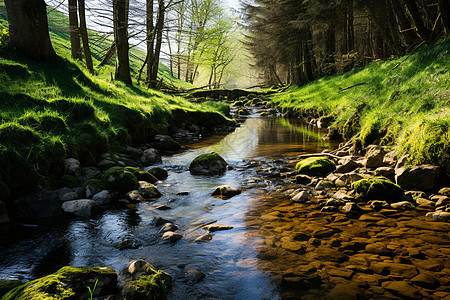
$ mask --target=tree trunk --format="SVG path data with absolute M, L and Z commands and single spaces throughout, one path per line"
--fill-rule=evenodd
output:
M 148 56 L 147 63 L 147 83 L 150 83 L 151 77 L 153 73 L 154 48 L 155 34 L 155 30 L 153 21 L 154 5 L 154 1 L 152 0 L 147 0 L 146 3 L 146 23 L 147 45 L 147 58 Z
M 127 30 L 127 13 L 128 15 L 126 0 L 114 0 L 113 4 L 114 26 L 114 35 L 116 47 L 116 66 L 115 79 L 123 82 L 128 85 L 131 85 L 132 83 L 129 66 L 129 50 Z
M 350 52 L 355 49 L 355 43 L 354 22 L 354 15 L 353 0 L 352 0 L 348 2 L 347 11 L 347 26 L 346 30 L 347 34 L 347 51 Z
M 402 7 L 402 3 L 398 0 L 391 0 L 391 4 L 392 4 L 395 16 L 398 21 L 398 25 L 400 26 L 400 31 L 404 39 L 406 45 L 409 46 L 414 45 L 417 41 L 418 37 L 415 32 L 416 31 L 410 30 L 412 27 L 412 25 L 406 14 L 404 7 Z
M 439 9 L 441 14 L 441 18 L 443 21 L 444 27 L 446 31 L 447 36 L 450 35 L 450 2 L 447 0 L 439 0 Z
M 107 64 L 110 59 L 115 55 L 116 51 L 116 47 L 114 41 L 112 44 L 105 55 L 104 59 L 101 62 L 98 66 L 99 67 L 101 67 Z
M 80 39 L 80 34 L 78 24 L 78 14 L 77 10 L 78 10 L 77 0 L 70 0 L 68 1 L 69 21 L 70 30 L 71 50 L 71 55 L 73 59 L 77 59 L 80 60 L 82 59 Z
M 417 32 L 422 39 L 422 40 L 426 41 L 431 37 L 432 31 L 427 28 L 426 27 L 423 21 L 418 7 L 414 0 L 404 0 L 405 3 L 408 8 L 408 9 L 416 27 L 417 31 Z M 447 2 L 449 1 L 447 0 L 443 0 Z
M 91 74 L 95 73 L 94 72 L 92 59 L 88 40 L 88 36 L 86 24 L 85 13 L 85 1 L 83 0 L 78 0 L 79 11 L 80 23 L 80 30 L 81 38 L 83 43 L 83 47 L 86 65 Z
M 162 43 L 162 38 L 164 25 L 165 9 L 166 9 L 165 5 L 164 0 L 158 0 L 159 4 L 158 13 L 158 17 L 156 26 L 155 31 L 156 29 L 156 41 L 153 61 L 148 61 L 153 64 L 152 71 L 150 79 L 150 85 L 155 85 L 157 82 L 157 78 L 159 66 L 159 62 Z
M 48 24 L 46 6 L 44 0 L 5 0 L 9 24 L 10 44 L 30 58 L 40 60 L 56 60 L 57 56 L 52 46 L 48 30 Z

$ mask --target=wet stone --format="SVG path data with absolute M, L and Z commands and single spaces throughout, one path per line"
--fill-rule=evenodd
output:
M 142 243 L 135 239 L 126 238 L 117 244 L 115 247 L 116 248 L 120 250 L 133 249 L 137 249 L 142 246 Z
M 204 234 L 194 240 L 194 242 L 199 243 L 204 242 L 208 242 L 212 240 L 212 235 L 209 233 L 205 233 L 207 234 Z
M 179 229 L 175 224 L 171 223 L 167 223 L 163 225 L 159 231 L 161 233 L 171 231 L 175 231 Z
M 220 231 L 228 230 L 233 229 L 233 226 L 222 225 L 214 224 L 213 225 L 209 225 L 203 228 L 211 232 Z
M 173 243 L 178 241 L 179 240 L 183 237 L 181 234 L 170 231 L 166 232 L 165 232 L 162 237 L 162 241 Z
M 205 274 L 200 271 L 194 269 L 190 269 L 186 271 L 185 278 L 189 283 L 194 283 L 199 282 L 205 278 L 206 276 Z

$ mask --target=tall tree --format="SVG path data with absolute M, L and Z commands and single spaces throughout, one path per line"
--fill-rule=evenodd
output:
M 10 41 L 11 45 L 15 47 L 29 57 L 38 60 L 56 60 L 57 56 L 52 46 L 48 30 L 48 24 L 46 6 L 44 0 L 5 0 L 9 24 Z
M 90 73 L 94 73 L 92 57 L 91 55 L 88 37 L 86 22 L 85 13 L 85 1 L 83 0 L 78 0 L 79 11 L 80 23 L 80 31 L 81 37 L 83 44 L 83 48 L 85 59 L 86 65 Z
M 70 32 L 71 48 L 71 55 L 73 59 L 77 59 L 80 60 L 82 59 L 80 39 L 80 34 L 78 24 L 78 14 L 77 10 L 78 10 L 77 0 L 68 0 L 69 23 L 70 29 L 69 27 Z
M 129 0 L 114 0 L 113 3 L 114 32 L 114 39 L 116 47 L 116 66 L 115 79 L 123 82 L 128 85 L 131 85 L 132 83 L 130 72 L 129 59 L 129 49 L 127 23 L 128 8 L 127 1 Z
M 446 32 L 447 35 L 450 35 L 450 2 L 447 0 L 439 0 L 438 2 L 441 15 L 441 20 L 442 18 L 443 22 Z

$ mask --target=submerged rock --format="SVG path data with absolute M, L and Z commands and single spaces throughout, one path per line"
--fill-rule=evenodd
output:
M 212 175 L 221 174 L 226 171 L 228 165 L 224 159 L 218 154 L 214 152 L 208 154 L 204 154 L 197 157 L 189 164 L 189 169 L 192 174 L 207 175 Z
M 383 177 L 370 177 L 372 178 L 363 179 L 353 183 L 352 186 L 353 190 L 358 194 L 364 197 L 368 200 L 385 200 L 391 203 L 395 202 L 401 199 L 403 194 L 402 190 L 399 186 L 395 184 Z
M 304 203 L 312 199 L 311 198 L 311 197 L 307 191 L 301 191 L 298 193 L 293 197 L 292 197 L 291 201 L 295 203 Z
M 142 246 L 142 243 L 135 239 L 126 238 L 117 244 L 115 247 L 116 248 L 120 250 L 133 249 L 137 249 Z
M 183 235 L 170 231 L 168 231 L 164 233 L 162 237 L 162 241 L 173 243 L 176 242 L 182 238 L 183 238 Z
M 296 164 L 296 169 L 299 173 L 311 176 L 315 176 L 324 177 L 336 169 L 335 163 L 327 158 L 325 157 L 311 157 L 301 161 Z
M 219 186 L 221 187 L 217 187 L 215 191 L 211 194 L 214 196 L 217 196 L 221 198 L 230 198 L 237 195 L 241 193 L 241 190 L 233 188 L 229 186 Z
M 92 288 L 94 297 L 104 297 L 110 295 L 116 294 L 117 290 L 117 274 L 113 269 L 102 267 L 86 267 L 76 268 L 67 266 L 62 268 L 57 272 L 41 278 L 31 281 L 13 289 L 2 298 L 3 300 L 22 299 L 89 299 L 90 295 L 87 287 Z

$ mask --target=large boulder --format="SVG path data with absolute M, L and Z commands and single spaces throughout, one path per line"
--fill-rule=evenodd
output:
M 81 199 L 79 200 L 67 201 L 62 204 L 62 208 L 64 212 L 72 214 L 76 216 L 78 216 L 88 218 L 92 217 L 94 215 L 99 212 L 99 205 L 96 201 L 88 199 Z
M 167 178 L 168 177 L 168 173 L 167 170 L 163 169 L 159 167 L 156 167 L 149 169 L 147 172 L 157 179 L 158 180 L 162 180 Z
M 405 167 L 397 168 L 395 171 L 395 177 L 396 183 L 405 189 L 409 189 L 430 190 L 434 188 L 438 182 L 440 174 L 439 167 L 431 165 L 421 165 L 411 168 Z
M 213 152 L 208 154 L 204 154 L 197 157 L 189 164 L 189 169 L 192 174 L 205 175 L 214 175 L 221 174 L 225 172 L 227 168 L 227 163 L 218 153 Z
M 156 135 L 155 138 L 155 143 L 157 148 L 163 151 L 176 151 L 181 149 L 181 147 L 179 143 L 178 143 L 169 136 L 167 135 Z
M 154 164 L 162 161 L 161 156 L 158 152 L 157 150 L 151 148 L 144 151 L 143 154 L 140 159 L 140 162 L 145 166 L 153 165 Z
M 128 267 L 125 275 L 133 280 L 125 282 L 122 291 L 122 296 L 128 300 L 144 300 L 151 299 L 149 300 L 165 299 L 169 290 L 171 289 L 172 279 L 170 275 L 161 270 L 157 270 L 148 262 L 142 260 L 138 260 L 132 262 Z
M 109 268 L 89 267 L 76 268 L 67 266 L 62 268 L 55 273 L 49 275 L 29 282 L 15 288 L 5 295 L 1 300 L 26 299 L 91 299 L 88 287 L 93 291 L 93 297 L 104 297 L 116 294 L 117 290 L 117 273 L 113 270 Z
M 115 190 L 119 192 L 124 193 L 134 190 L 139 186 L 137 178 L 135 177 L 133 173 L 125 168 L 121 167 L 113 167 L 104 173 L 102 177 L 102 182 L 106 188 L 111 190 Z
M 403 194 L 401 187 L 393 183 L 387 179 L 383 177 L 371 177 L 369 178 L 360 180 L 353 183 L 352 187 L 355 192 L 368 200 L 385 200 L 390 203 L 394 203 L 401 199 Z
M 301 161 L 296 164 L 296 169 L 299 173 L 311 176 L 315 176 L 324 177 L 336 169 L 335 163 L 329 159 L 325 157 L 311 157 Z

